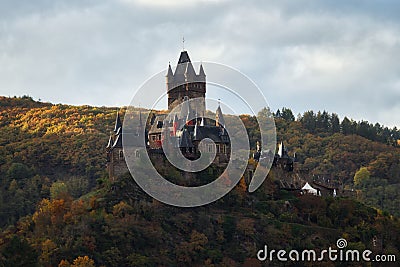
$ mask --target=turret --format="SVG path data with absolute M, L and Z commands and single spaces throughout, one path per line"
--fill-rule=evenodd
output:
M 113 137 L 114 136 L 110 135 L 106 148 L 107 149 L 111 149 L 113 145 L 114 142 Z
M 174 87 L 174 77 L 171 66 L 169 63 L 168 67 L 167 76 L 166 74 L 166 79 L 167 89 L 168 91 Z
M 200 81 L 204 82 L 206 81 L 206 77 L 202 64 L 200 64 L 199 74 L 198 76 Z
M 224 127 L 225 125 L 225 123 L 222 111 L 220 105 L 218 105 L 218 107 L 216 111 L 216 126 Z
M 119 129 L 120 128 L 122 127 L 122 123 L 120 117 L 119 112 L 117 112 L 117 115 L 115 123 L 114 131 L 116 134 Z

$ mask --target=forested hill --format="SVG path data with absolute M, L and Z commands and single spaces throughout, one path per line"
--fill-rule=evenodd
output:
M 15 257 L 47 266 L 79 266 L 79 261 L 91 265 L 91 258 L 97 265 L 114 266 L 154 266 L 163 263 L 167 266 L 187 265 L 232 266 L 254 258 L 254 249 L 262 247 L 266 240 L 263 236 L 270 236 L 272 244 L 294 247 L 332 245 L 338 236 L 346 236 L 354 247 L 367 247 L 374 234 L 385 239 L 384 251 L 398 254 L 400 249 L 400 222 L 394 215 L 399 216 L 400 198 L 400 131 L 363 121 L 358 122 L 325 112 L 306 112 L 295 119 L 290 109 L 284 108 L 275 112 L 278 140 L 284 142 L 291 156 L 295 152 L 300 168 L 309 170 L 309 174 L 336 180 L 357 192 L 357 199 L 325 199 L 310 197 L 297 198 L 280 191 L 271 179 L 267 179 L 262 188 L 254 194 L 246 193 L 242 184 L 217 203 L 202 208 L 181 210 L 163 205 L 148 198 L 126 177 L 112 184 L 108 181 L 105 169 L 105 148 L 118 108 L 64 105 L 38 102 L 29 97 L 14 98 L 0 97 L 0 226 L 2 230 L 0 237 L 0 266 L 17 266 Z M 257 125 L 254 117 L 242 115 L 253 146 L 257 140 Z M 15 252 L 22 249 L 26 251 L 23 256 Z M 305 238 L 304 234 L 312 234 L 314 239 Z M 290 208 L 282 204 L 286 201 L 290 201 Z

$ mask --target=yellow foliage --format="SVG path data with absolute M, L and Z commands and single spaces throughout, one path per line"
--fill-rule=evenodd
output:
M 69 267 L 72 265 L 66 260 L 61 260 L 58 266 L 59 267 Z
M 57 246 L 52 240 L 48 239 L 46 239 L 46 240 L 42 242 L 42 252 L 40 258 L 42 262 L 46 263 L 50 262 L 52 255 L 57 248 Z
M 91 259 L 87 256 L 79 256 L 74 260 L 72 265 L 70 266 L 73 267 L 95 267 L 94 260 Z

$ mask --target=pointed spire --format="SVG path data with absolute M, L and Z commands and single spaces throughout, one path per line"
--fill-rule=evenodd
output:
M 174 78 L 177 83 L 182 82 L 183 82 L 186 77 L 187 72 L 187 68 L 189 68 L 193 69 L 193 66 L 190 59 L 188 54 L 187 51 L 182 51 L 179 58 L 178 63 L 175 70 L 174 74 Z
M 217 110 L 216 111 L 216 126 L 221 126 L 221 127 L 225 126 L 225 123 L 222 111 L 219 103 Z
M 278 155 L 281 157 L 283 157 L 285 150 L 285 148 L 282 140 L 281 143 L 279 145 L 278 151 Z
M 204 76 L 205 77 L 206 76 L 203 68 L 202 64 L 200 64 L 199 76 Z
M 172 77 L 173 76 L 173 72 L 170 64 L 170 62 L 168 66 L 167 77 Z
M 188 51 L 182 51 L 180 55 L 180 57 L 178 61 L 178 64 L 186 63 L 187 62 L 191 62 L 191 61 L 187 52 Z
M 122 125 L 122 124 L 119 113 L 117 110 L 117 115 L 115 123 L 114 132 L 117 133 L 120 127 L 121 129 Z
M 107 146 L 106 147 L 107 149 L 112 148 L 114 140 L 113 139 L 112 135 L 110 135 Z
M 192 64 L 189 61 L 188 63 L 187 61 L 184 75 L 187 82 L 188 81 L 192 81 L 196 74 L 195 75 L 195 71 Z

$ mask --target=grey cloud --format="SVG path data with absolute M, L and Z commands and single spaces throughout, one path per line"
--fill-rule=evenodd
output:
M 391 126 L 400 124 L 400 117 L 386 115 L 399 110 L 399 86 L 400 22 L 398 16 L 400 5 L 397 1 L 285 1 L 201 1 L 193 5 L 178 7 L 155 7 L 127 0 L 113 1 L 38 1 L 1 1 L 0 9 L 0 95 L 17 95 L 28 94 L 45 100 L 75 104 L 110 105 L 126 105 L 136 88 L 150 76 L 166 67 L 169 61 L 176 63 L 181 47 L 181 37 L 185 35 L 186 47 L 194 61 L 214 61 L 230 65 L 241 70 L 258 84 L 274 109 L 284 106 L 293 108 L 296 113 L 311 109 L 324 109 L 354 118 L 380 122 Z

